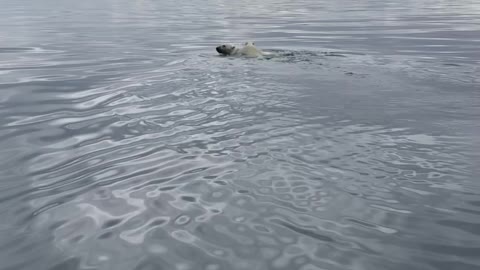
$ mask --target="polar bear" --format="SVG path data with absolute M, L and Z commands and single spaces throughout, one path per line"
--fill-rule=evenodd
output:
M 267 54 L 256 47 L 254 42 L 246 42 L 242 48 L 238 48 L 232 45 L 225 44 L 220 46 L 216 47 L 216 51 L 220 54 L 226 56 L 236 56 L 255 57 L 259 57 Z

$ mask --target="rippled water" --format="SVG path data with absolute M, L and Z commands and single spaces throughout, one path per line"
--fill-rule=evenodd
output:
M 362 1 L 267 0 L 263 1 L 69 0 L 22 1 L 4 0 L 0 12 L 0 207 L 0 269 L 166 269 L 191 270 L 249 269 L 355 270 L 392 269 L 479 269 L 480 240 L 479 125 L 480 4 L 476 0 Z M 214 47 L 223 42 L 243 43 L 248 40 L 277 55 L 269 60 L 217 57 Z

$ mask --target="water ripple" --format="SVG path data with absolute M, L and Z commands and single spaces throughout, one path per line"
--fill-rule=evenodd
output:
M 261 269 L 478 269 L 480 186 L 476 183 L 478 152 L 478 55 L 480 9 L 468 1 L 452 3 L 426 1 L 402 3 L 391 1 L 330 2 L 324 1 L 228 2 L 217 1 L 182 3 L 161 1 L 94 1 L 69 2 L 49 0 L 40 4 L 22 0 L 3 3 L 0 12 L 0 91 L 0 147 L 2 156 L 0 190 L 0 268 L 5 269 Z M 261 59 L 218 57 L 213 49 L 220 42 L 243 42 L 250 39 L 275 55 Z

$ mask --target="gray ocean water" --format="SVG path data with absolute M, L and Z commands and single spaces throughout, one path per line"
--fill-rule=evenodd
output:
M 190 270 L 315 270 L 469 270 L 480 269 L 480 9 L 478 0 L 346 0 L 180 1 L 158 0 L 1 0 L 0 17 L 0 270 L 44 269 Z M 240 44 L 253 40 L 258 47 L 275 55 L 266 59 L 247 59 L 218 56 L 214 47 L 222 43 Z

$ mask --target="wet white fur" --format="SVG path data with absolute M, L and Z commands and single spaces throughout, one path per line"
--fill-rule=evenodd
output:
M 236 48 L 235 46 L 231 45 L 222 45 L 224 52 L 220 54 L 222 54 L 230 56 L 241 56 L 253 58 L 258 57 L 265 55 L 269 55 L 268 54 L 257 48 L 253 42 L 246 42 L 242 48 Z

